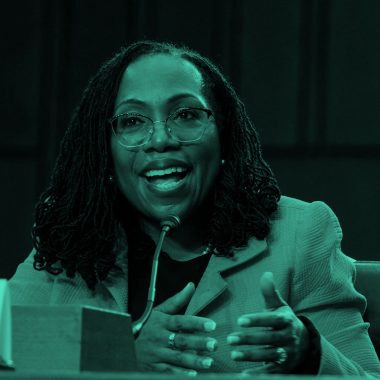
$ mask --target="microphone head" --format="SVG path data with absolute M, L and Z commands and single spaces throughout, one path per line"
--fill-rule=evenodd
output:
M 166 226 L 167 227 L 169 227 L 169 229 L 173 229 L 178 227 L 180 223 L 181 222 L 179 217 L 174 215 L 167 215 L 160 223 L 160 225 L 162 228 Z

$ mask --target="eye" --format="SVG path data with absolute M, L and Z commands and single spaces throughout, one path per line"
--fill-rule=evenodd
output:
M 199 118 L 198 111 L 198 110 L 187 108 L 189 109 L 181 109 L 175 112 L 174 119 L 183 121 L 190 120 L 195 120 Z
M 137 115 L 131 114 L 126 114 L 124 115 L 120 115 L 117 119 L 117 128 L 120 129 L 132 129 L 140 126 L 146 124 L 146 120 L 143 116 L 136 114 Z

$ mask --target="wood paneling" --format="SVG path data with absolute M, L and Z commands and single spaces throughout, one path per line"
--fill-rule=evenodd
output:
M 7 278 L 13 274 L 18 263 L 24 260 L 31 249 L 32 241 L 30 235 L 30 231 L 33 221 L 35 195 L 34 191 L 37 174 L 36 160 L 20 158 L 22 159 L 4 159 L 0 160 L 1 193 L 0 202 L 1 217 L 0 240 L 0 278 Z
M 241 68 L 241 95 L 248 111 L 261 137 L 261 141 L 265 144 L 274 145 L 291 145 L 297 143 L 298 100 L 300 53 L 300 8 L 299 1 L 286 2 L 273 0 L 262 2 L 245 0 L 242 15 L 242 47 L 240 64 Z
M 124 45 L 130 42 L 127 37 L 127 26 L 130 19 L 134 17 L 128 13 L 127 1 L 114 0 L 105 2 L 101 0 L 87 1 L 76 1 L 72 0 L 70 10 L 70 26 L 66 40 L 68 55 L 65 62 L 67 74 L 67 81 L 65 95 L 67 99 L 67 106 L 62 115 L 64 119 L 70 114 L 79 101 L 82 93 L 89 80 L 96 72 L 101 64 L 106 60 L 110 58 Z M 66 123 L 70 120 L 67 117 Z
M 339 144 L 360 145 L 364 144 L 380 146 L 380 58 L 380 2 L 375 0 L 360 2 L 353 0 L 331 2 L 331 27 L 329 57 L 328 108 L 328 124 L 327 135 L 330 142 Z
M 38 121 L 39 99 L 41 69 L 40 24 L 40 17 L 38 3 L 26 1 L 21 12 L 20 4 L 16 2 L 10 2 L 1 13 L 0 31 L 2 44 L 2 52 L 0 61 L 1 83 L 1 114 L 0 147 L 16 146 L 28 149 L 36 144 L 38 139 L 36 127 Z

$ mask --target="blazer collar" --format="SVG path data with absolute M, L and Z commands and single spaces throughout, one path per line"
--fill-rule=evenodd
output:
M 220 256 L 212 255 L 204 273 L 191 299 L 185 314 L 197 314 L 202 310 L 226 290 L 228 286 L 221 274 L 236 268 L 262 254 L 267 248 L 267 240 L 259 240 L 254 237 L 251 237 L 246 248 L 233 249 L 235 255 L 231 258 Z M 117 259 L 116 264 L 120 266 L 121 270 L 116 272 L 112 277 L 103 283 L 116 301 L 120 311 L 126 312 L 128 303 L 128 286 L 127 279 L 128 267 L 127 242 L 125 233 L 122 229 L 114 247 Z
M 228 285 L 221 274 L 232 269 L 236 269 L 243 264 L 255 258 L 267 250 L 267 240 L 259 240 L 253 237 L 249 241 L 247 247 L 234 250 L 235 256 L 230 258 L 212 255 L 205 271 L 191 299 L 186 311 L 186 314 L 197 314 L 218 297 L 227 289 Z

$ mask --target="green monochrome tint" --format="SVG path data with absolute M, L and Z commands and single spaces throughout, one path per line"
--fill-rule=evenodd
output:
M 183 107 L 176 110 L 168 116 L 166 120 L 154 121 L 150 118 L 144 115 L 135 112 L 119 114 L 110 119 L 113 131 L 121 145 L 129 148 L 134 147 L 141 146 L 147 143 L 154 131 L 154 124 L 160 123 L 164 123 L 168 133 L 176 140 L 182 142 L 193 142 L 201 139 L 212 114 L 212 110 L 201 108 L 185 108 Z

